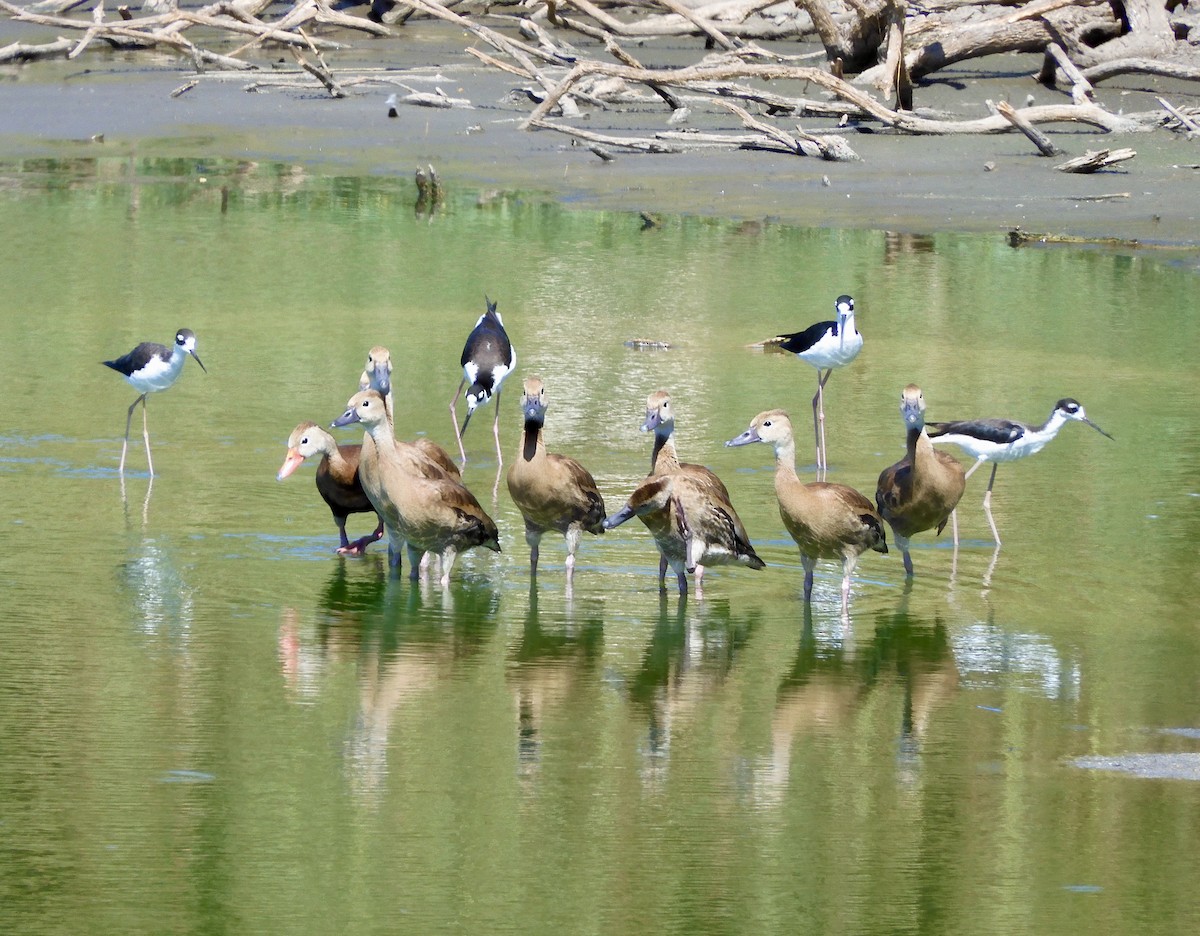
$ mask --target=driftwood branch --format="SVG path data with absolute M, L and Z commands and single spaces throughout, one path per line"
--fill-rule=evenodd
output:
M 1134 158 L 1136 154 L 1135 150 L 1128 148 L 1104 149 L 1097 151 L 1090 151 L 1082 156 L 1057 165 L 1055 169 L 1066 172 L 1077 173 L 1092 173 L 1108 167 L 1116 163 Z
M 1019 112 L 1006 102 L 1000 102 L 996 107 L 997 112 L 1023 133 L 1034 143 L 1043 156 L 1051 156 L 1060 155 L 1062 151 L 1051 142 L 1047 136 L 1035 127 Z

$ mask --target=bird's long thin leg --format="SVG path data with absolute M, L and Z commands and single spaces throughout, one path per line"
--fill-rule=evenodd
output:
M 147 458 L 149 474 L 152 478 L 154 475 L 154 471 L 152 462 L 148 430 L 147 403 L 147 394 L 142 394 L 143 423 L 143 435 Z
M 816 558 L 802 553 L 801 558 L 802 565 L 804 569 L 804 600 L 806 603 L 811 602 Z
M 463 444 L 462 435 L 457 422 L 456 405 L 465 384 L 465 378 L 462 378 L 450 403 L 450 410 L 463 465 L 466 465 L 466 460 L 465 449 Z
M 527 527 L 525 535 L 526 540 L 530 548 L 530 575 L 534 578 L 536 577 L 540 551 L 540 540 L 542 535 L 540 531 L 534 530 Z
M 668 568 L 668 561 L 666 555 L 660 551 L 659 576 L 659 585 L 660 591 L 665 591 L 666 587 L 665 582 L 666 573 Z
M 848 606 L 851 584 L 851 577 L 856 565 L 856 557 L 850 556 L 846 556 L 843 561 L 843 574 L 841 591 L 842 595 L 842 616 L 844 620 L 848 618 Z
M 500 400 L 502 388 L 497 388 L 495 395 L 495 409 L 493 430 L 497 456 L 498 466 L 503 466 L 503 461 L 499 431 L 500 407 Z
M 140 402 L 144 402 L 146 394 L 141 394 L 130 406 L 127 413 L 127 422 L 119 468 L 119 473 L 123 475 L 127 452 L 128 440 L 131 427 L 132 414 Z
M 827 448 L 825 428 L 825 416 L 823 408 L 823 388 L 832 374 L 832 368 L 825 370 L 823 377 L 819 377 L 818 390 L 818 418 L 819 434 L 821 479 L 824 480 L 824 473 L 828 470 Z
M 340 545 L 337 551 L 340 554 L 345 554 L 351 552 L 351 546 L 346 531 L 346 517 L 335 517 L 335 522 L 338 528 Z
M 994 520 L 990 506 L 990 501 L 998 464 L 994 462 L 988 485 L 983 502 L 985 513 L 990 527 L 997 545 L 1001 545 L 1001 541 Z
M 442 554 L 441 559 L 441 572 L 440 583 L 443 588 L 448 588 L 450 576 L 456 557 L 456 549 L 452 546 L 446 549 Z
M 821 422 L 823 418 L 823 383 L 821 379 L 822 372 L 818 368 L 818 389 L 812 401 L 816 460 L 816 465 L 819 473 L 823 465 L 823 455 L 821 443 Z
M 957 548 L 960 542 L 958 528 L 957 510 L 956 509 L 951 513 L 953 547 Z M 964 473 L 964 483 L 984 461 L 978 460 Z M 994 478 L 995 466 L 995 462 L 993 465 L 993 480 Z M 995 531 L 993 525 L 993 533 Z
M 566 577 L 568 585 L 572 583 L 575 568 L 577 551 L 582 535 L 582 530 L 577 527 L 569 528 L 565 536 L 567 550 L 566 565 Z

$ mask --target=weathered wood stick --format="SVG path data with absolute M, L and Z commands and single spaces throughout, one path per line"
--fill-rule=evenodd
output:
M 1180 111 L 1160 96 L 1156 98 L 1162 107 L 1170 114 L 1178 120 L 1188 130 L 1190 134 L 1196 133 L 1200 133 L 1200 126 L 1188 116 Z
M 1092 173 L 1116 163 L 1136 157 L 1136 151 L 1130 148 L 1122 148 L 1113 150 L 1107 149 L 1096 151 L 1090 151 L 1081 156 L 1055 166 L 1056 170 L 1075 173 Z
M 1092 101 L 1094 97 L 1094 88 L 1075 65 L 1071 61 L 1064 50 L 1056 43 L 1050 43 L 1047 47 L 1046 51 L 1054 60 L 1072 82 L 1072 99 L 1076 104 Z
M 4 47 L 0 48 L 0 64 L 32 60 L 59 56 L 74 47 L 76 41 L 66 38 L 59 38 L 53 42 L 36 45 L 17 42 Z
M 995 105 L 996 111 L 1029 138 L 1039 150 L 1043 156 L 1052 156 L 1059 155 L 1063 152 L 1052 143 L 1046 135 L 1037 129 L 1006 101 Z
M 802 66 L 741 63 L 713 67 L 693 66 L 677 69 L 638 69 L 606 63 L 584 62 L 575 65 L 527 119 L 526 127 L 545 116 L 576 82 L 589 75 L 600 74 L 642 83 L 653 81 L 675 86 L 704 82 L 718 82 L 736 78 L 807 81 L 829 90 L 836 96 L 856 106 L 865 114 L 901 131 L 916 134 L 984 133 L 1000 132 L 1012 126 L 1000 115 L 968 121 L 948 121 L 923 118 L 911 113 L 891 110 L 864 92 L 820 69 Z M 1129 132 L 1145 128 L 1132 118 L 1113 114 L 1095 105 L 1049 105 L 1023 109 L 1023 115 L 1030 123 L 1069 122 L 1085 123 L 1112 132 Z
M 1196 81 L 1200 79 L 1200 67 L 1150 59 L 1130 58 L 1112 60 L 1082 69 L 1082 74 L 1089 80 L 1094 83 L 1125 74 L 1134 73 L 1164 76 Z
M 605 49 L 619 61 L 627 66 L 640 69 L 644 67 L 639 61 L 625 51 L 621 47 L 612 36 L 605 36 Z M 650 82 L 647 86 L 658 95 L 671 107 L 673 111 L 677 111 L 683 106 L 681 101 L 670 91 L 658 83 Z
M 708 20 L 699 16 L 691 9 L 676 0 L 656 0 L 657 3 L 690 22 L 705 34 L 715 43 L 725 49 L 734 49 L 738 46 L 720 31 L 715 25 Z

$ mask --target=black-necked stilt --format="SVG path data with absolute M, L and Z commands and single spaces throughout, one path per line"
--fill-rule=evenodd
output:
M 1051 441 L 1069 420 L 1083 422 L 1110 439 L 1114 438 L 1088 418 L 1082 405 L 1075 399 L 1065 398 L 1058 401 L 1048 419 L 1039 426 L 1006 419 L 984 419 L 929 423 L 929 436 L 934 443 L 953 443 L 972 455 L 977 460 L 966 473 L 967 478 L 984 462 L 992 462 L 993 466 L 983 503 L 986 516 L 998 546 L 1000 538 L 989 506 L 998 463 L 1018 460 L 1035 454 Z
M 362 555 L 369 543 L 379 540 L 384 535 L 384 526 L 381 518 L 374 533 L 360 538 L 353 543 L 349 542 L 346 530 L 347 517 L 355 513 L 377 513 L 361 486 L 358 473 L 361 445 L 355 444 L 339 445 L 329 433 L 312 422 L 303 422 L 296 427 L 289 438 L 286 457 L 277 474 L 277 480 L 281 481 L 289 476 L 308 458 L 318 454 L 322 456 L 316 472 L 316 488 L 330 509 L 338 529 L 340 539 L 339 554 Z
M 465 343 L 460 361 L 464 375 L 450 404 L 450 408 L 463 465 L 467 462 L 462 436 L 474 411 L 491 397 L 496 395 L 496 413 L 493 427 L 498 463 L 503 464 L 499 434 L 499 400 L 502 383 L 516 366 L 516 355 L 497 310 L 497 305 L 485 296 L 486 312 L 480 317 Z M 456 404 L 466 385 L 467 414 L 460 430 L 457 421 Z
M 726 446 L 740 446 L 756 442 L 772 444 L 776 458 L 775 488 L 781 517 L 787 530 L 798 545 L 804 570 L 804 601 L 810 602 L 817 559 L 840 559 L 842 563 L 842 615 L 847 617 L 851 577 L 860 555 L 869 550 L 887 554 L 883 522 L 875 506 L 862 494 L 849 486 L 819 481 L 806 484 L 798 478 L 795 468 L 795 444 L 792 425 L 788 414 L 781 409 L 758 413 L 744 433 L 726 442 Z
M 146 411 L 146 397 L 151 393 L 166 390 L 174 384 L 180 375 L 186 358 L 191 355 L 206 373 L 206 369 L 196 353 L 196 335 L 189 329 L 183 328 L 177 332 L 174 346 L 170 348 L 157 343 L 147 342 L 140 343 L 133 350 L 117 359 L 101 362 L 120 373 L 140 395 L 129 408 L 119 472 L 123 475 L 132 415 L 139 402 L 143 407 L 143 433 L 150 476 L 154 475 L 149 442 Z
M 600 534 L 604 532 L 605 506 L 593 476 L 576 460 L 560 454 L 547 452 L 543 436 L 543 429 L 547 404 L 543 381 L 536 376 L 524 379 L 521 403 L 523 426 L 517 458 L 507 470 L 507 487 L 525 522 L 525 537 L 530 549 L 530 574 L 536 577 L 541 537 L 548 531 L 554 530 L 564 534 L 567 547 L 566 580 L 569 587 L 573 579 L 576 552 L 583 533 Z
M 856 328 L 854 299 L 848 295 L 840 295 L 835 302 L 836 320 L 817 323 L 800 332 L 777 336 L 773 343 L 783 350 L 789 351 L 817 369 L 818 388 L 812 402 L 817 454 L 817 468 L 822 471 L 827 470 L 827 453 L 824 428 L 823 389 L 834 369 L 846 366 L 854 360 L 862 348 L 863 338 Z
M 912 577 L 913 570 L 909 549 L 910 538 L 917 533 L 933 528 L 940 535 L 965 490 L 965 474 L 961 464 L 950 455 L 934 448 L 925 429 L 925 402 L 920 388 L 910 384 L 902 392 L 900 412 L 906 429 L 906 455 L 902 460 L 886 468 L 879 476 L 876 497 L 877 510 L 892 528 L 895 545 L 901 548 L 906 575 Z

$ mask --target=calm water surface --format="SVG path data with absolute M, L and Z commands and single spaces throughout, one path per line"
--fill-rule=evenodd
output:
M 644 231 L 636 215 L 576 213 L 523 193 L 452 193 L 441 213 L 418 215 L 410 180 L 324 177 L 294 166 L 114 159 L 0 164 L 5 240 L 0 297 L 0 588 L 0 931 L 16 933 L 1063 933 L 1188 933 L 1200 926 L 1194 871 L 1200 864 L 1200 634 L 1197 624 L 1200 303 L 1194 266 L 1102 251 L 1008 248 L 1002 238 L 908 237 L 683 218 Z M 526 372 L 546 379 L 549 445 L 587 463 L 614 511 L 647 468 L 650 440 L 638 431 L 649 390 L 673 392 L 680 454 L 721 473 L 768 569 L 712 569 L 703 600 L 658 594 L 654 547 L 636 523 L 584 543 L 573 595 L 564 590 L 561 541 L 544 540 L 539 588 L 531 590 L 520 518 L 498 478 L 487 407 L 469 428 L 467 481 L 501 525 L 503 552 L 465 555 L 448 590 L 389 577 L 381 547 L 359 561 L 333 556 L 337 534 L 306 467 L 282 485 L 275 480 L 289 430 L 302 419 L 328 423 L 344 409 L 370 345 L 387 343 L 397 361 L 398 431 L 454 443 L 448 412 L 462 343 L 487 295 L 498 301 Z M 995 414 L 1042 421 L 1060 396 L 1076 396 L 1115 442 L 1073 423 L 1038 457 L 999 469 L 993 506 L 1005 545 L 994 548 L 980 507 L 987 471 L 973 477 L 960 511 L 963 547 L 920 535 L 909 588 L 897 553 L 863 558 L 847 625 L 838 618 L 838 570 L 823 563 L 811 612 L 800 601 L 802 568 L 774 507 L 770 450 L 722 448 L 761 409 L 784 406 L 804 428 L 816 372 L 789 357 L 748 351 L 747 343 L 827 317 L 839 292 L 855 296 L 866 348 L 828 387 L 830 477 L 872 493 L 878 472 L 903 454 L 899 390 L 920 382 L 933 420 Z M 196 330 L 207 376 L 190 361 L 180 383 L 148 405 L 157 474 L 151 484 L 136 437 L 124 486 L 116 471 L 130 389 L 99 363 L 146 339 L 168 342 L 181 325 Z M 516 380 L 500 406 L 506 452 L 517 448 Z M 630 350 L 634 337 L 670 342 L 665 353 Z M 801 428 L 801 473 L 812 476 L 811 436 Z

